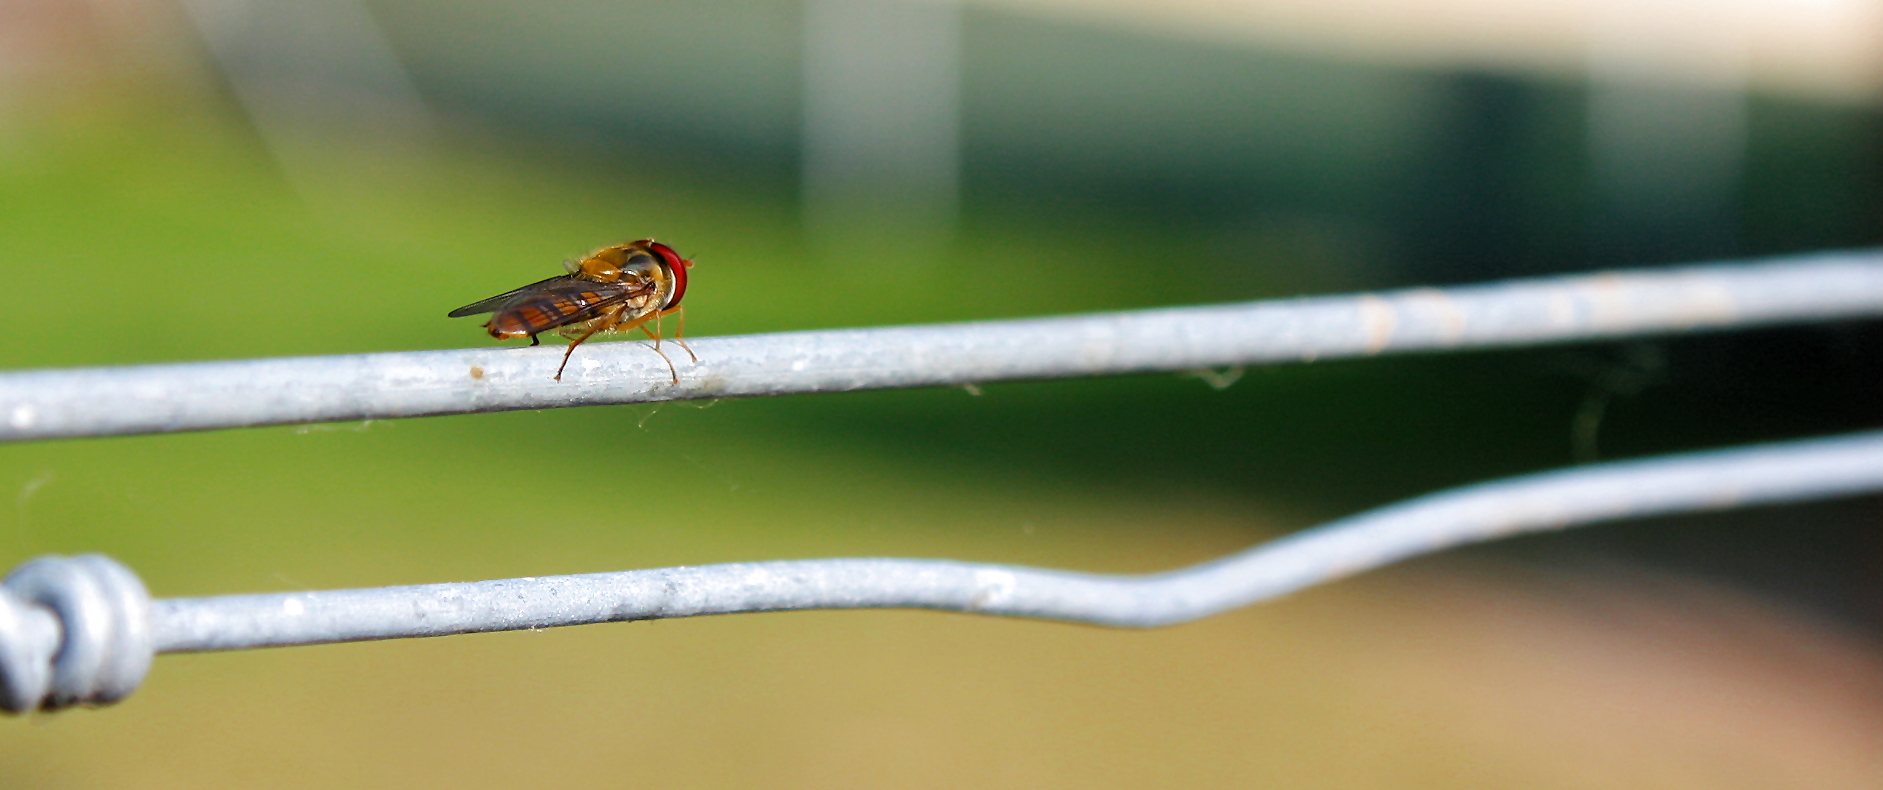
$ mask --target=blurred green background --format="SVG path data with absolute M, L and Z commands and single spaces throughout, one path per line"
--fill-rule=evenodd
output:
M 0 267 L 14 329 L 0 362 L 14 369 L 457 347 L 491 341 L 448 309 L 557 272 L 561 261 L 603 244 L 654 235 L 696 260 L 687 329 L 694 336 L 1034 315 L 1324 293 L 1874 244 L 1883 233 L 1883 34 L 1883 16 L 1866 3 L 1754 3 L 1700 25 L 1673 3 L 1502 6 L 1506 19 L 1465 23 L 1470 4 L 869 3 L 851 0 L 518 4 L 512 3 L 10 0 L 0 11 Z M 3 722 L 0 787 L 716 786 L 1873 787 L 1883 780 L 1883 532 L 1876 500 L 1606 526 L 1453 554 L 1191 625 L 1143 633 L 899 611 L 782 614 L 159 659 L 144 690 L 117 708 Z M 1883 415 L 1883 333 L 1862 323 L 1689 338 L 1247 370 L 1228 388 L 1171 376 L 507 414 L 0 446 L 0 521 L 8 566 L 43 553 L 105 552 L 133 566 L 160 597 L 388 585 L 794 557 L 932 556 L 1108 571 L 1151 571 L 1199 561 L 1318 522 L 1439 488 L 1590 460 L 1869 428 Z

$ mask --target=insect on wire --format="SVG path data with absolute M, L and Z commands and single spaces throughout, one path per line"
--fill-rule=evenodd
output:
M 682 338 L 684 318 L 680 303 L 687 286 L 687 270 L 693 265 L 670 247 L 648 238 L 598 249 L 580 260 L 566 263 L 568 274 L 550 278 L 450 311 L 449 318 L 491 313 L 492 317 L 485 325 L 490 335 L 501 340 L 529 336 L 532 347 L 539 344 L 538 334 L 554 329 L 572 340 L 553 379 L 559 381 L 574 349 L 596 333 L 641 329 L 654 341 L 653 350 L 668 364 L 674 385 L 679 383 L 676 367 L 660 346 L 659 318 L 679 312 L 675 339 L 696 363 L 698 358 Z

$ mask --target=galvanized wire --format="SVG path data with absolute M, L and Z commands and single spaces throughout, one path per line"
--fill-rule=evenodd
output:
M 1165 573 L 1129 576 L 938 560 L 869 558 L 757 562 L 448 584 L 148 601 L 131 572 L 101 556 L 35 559 L 0 585 L 0 704 L 10 711 L 112 702 L 130 692 L 156 652 L 205 651 L 428 636 L 720 614 L 811 609 L 918 608 L 1128 627 L 1156 627 L 1189 621 L 1460 544 L 1617 519 L 1843 496 L 1883 490 L 1883 431 L 1838 437 L 1603 464 L 1503 480 L 1418 498 L 1287 537 L 1217 560 Z
M 630 344 L 585 348 L 561 384 L 549 379 L 558 351 L 495 349 L 16 373 L 0 376 L 0 439 L 18 440 L 691 398 L 742 396 L 1149 371 L 1437 349 L 1502 346 L 1883 314 L 1883 254 L 1853 253 L 1773 261 L 1547 279 L 1460 288 L 1033 320 L 696 340 L 701 360 L 672 385 L 659 358 Z M 0 707 L 13 712 L 112 703 L 136 689 L 156 652 L 203 651 L 424 636 L 714 614 L 803 609 L 920 608 L 1145 628 L 1184 622 L 1450 546 L 1616 519 L 1883 491 L 1883 432 L 1582 467 L 1457 489 L 1367 513 L 1190 568 L 1139 577 L 936 560 L 852 559 L 762 562 L 466 583 L 152 601 L 132 571 L 103 556 L 34 559 L 0 582 Z
M 1883 252 L 1863 251 L 1733 263 L 1513 281 L 1494 284 L 1036 319 L 693 339 L 699 362 L 677 359 L 679 383 L 673 383 L 666 363 L 641 343 L 588 344 L 577 350 L 560 382 L 552 378 L 563 351 L 558 348 L 490 348 L 0 373 L 0 442 L 673 400 L 738 397 L 1148 372 L 1449 349 L 1484 348 L 1883 315 Z
M 1144 576 L 1119 576 L 940 560 L 850 559 L 758 562 L 456 584 L 158 601 L 155 643 L 160 651 L 220 650 L 748 612 L 807 609 L 924 608 L 1130 627 L 1154 627 L 1189 621 L 1411 557 L 1466 543 L 1615 519 L 1883 491 L 1883 431 L 1833 438 L 1596 465 L 1509 479 L 1426 496 L 1323 526 L 1191 568 Z

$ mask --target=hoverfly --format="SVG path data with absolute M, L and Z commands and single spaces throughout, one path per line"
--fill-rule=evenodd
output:
M 558 382 L 575 347 L 601 331 L 625 331 L 639 327 L 654 340 L 654 350 L 668 364 L 674 383 L 678 383 L 677 369 L 660 347 L 659 318 L 678 311 L 687 286 L 687 271 L 694 263 L 681 258 L 671 247 L 646 239 L 601 248 L 577 261 L 565 262 L 568 274 L 547 279 L 450 311 L 449 318 L 492 313 L 492 319 L 485 325 L 490 335 L 501 340 L 530 336 L 532 346 L 539 345 L 538 334 L 554 329 L 572 340 L 554 378 Z M 680 336 L 685 321 L 683 312 L 674 337 L 696 363 L 698 359 Z

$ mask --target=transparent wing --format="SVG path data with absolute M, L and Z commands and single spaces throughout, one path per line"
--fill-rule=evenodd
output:
M 494 314 L 488 326 L 492 333 L 501 337 L 531 335 L 593 318 L 626 301 L 655 293 L 653 283 L 599 283 L 573 278 L 558 278 L 521 289 L 493 309 Z
M 506 303 L 532 292 L 546 292 L 559 284 L 582 282 L 573 277 L 565 275 L 547 279 L 455 309 L 449 313 L 448 317 L 462 317 L 497 311 Z M 595 283 L 584 283 L 591 286 Z

